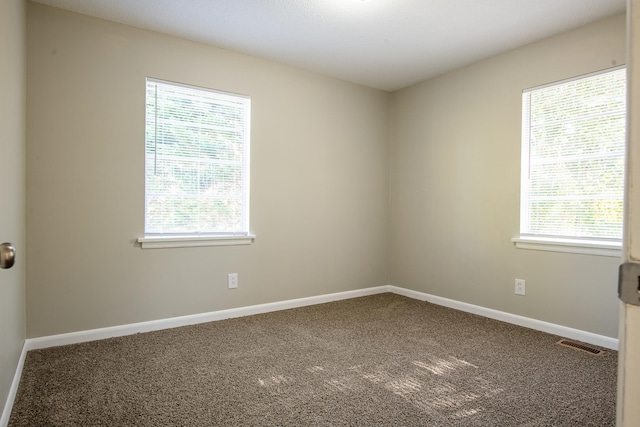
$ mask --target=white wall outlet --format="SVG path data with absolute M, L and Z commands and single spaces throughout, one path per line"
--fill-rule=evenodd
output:
M 228 287 L 229 289 L 233 289 L 238 288 L 238 274 L 236 273 L 230 273 L 232 274 L 228 274 Z
M 515 279 L 515 294 L 524 296 L 525 294 L 525 280 L 523 279 Z

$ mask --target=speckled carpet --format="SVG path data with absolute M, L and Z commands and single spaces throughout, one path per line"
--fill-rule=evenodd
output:
M 615 426 L 616 371 L 617 353 L 609 350 L 600 357 L 556 344 L 558 337 L 392 294 L 383 294 L 260 315 L 28 352 L 9 426 L 566 426 Z

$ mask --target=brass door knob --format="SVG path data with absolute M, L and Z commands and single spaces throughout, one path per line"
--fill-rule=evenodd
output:
M 1 244 L 0 245 L 0 268 L 5 269 L 11 268 L 14 264 L 15 260 L 15 247 L 10 243 L 6 242 Z

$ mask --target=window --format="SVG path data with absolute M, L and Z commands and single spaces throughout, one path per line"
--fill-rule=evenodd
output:
M 146 95 L 145 180 L 145 237 L 139 240 L 145 248 L 161 242 L 163 247 L 245 243 L 249 236 L 249 145 L 250 101 L 249 97 L 151 79 L 147 79 Z
M 620 68 L 523 91 L 521 210 L 521 239 L 574 242 L 581 242 L 588 246 L 619 247 L 622 235 L 623 216 L 626 108 L 626 69 Z

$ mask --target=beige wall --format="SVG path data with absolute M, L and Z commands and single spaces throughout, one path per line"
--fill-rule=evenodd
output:
M 390 165 L 391 221 L 391 284 L 612 337 L 617 337 L 618 308 L 617 297 L 617 258 L 554 253 L 515 249 L 510 239 L 519 234 L 519 213 L 521 93 L 523 89 L 607 68 L 625 63 L 625 17 L 620 15 L 510 52 L 394 93 L 391 102 L 391 161 Z M 526 279 L 527 295 L 523 297 L 514 295 L 514 278 Z
M 25 3 L 21 0 L 0 1 L 0 167 L 1 174 L 0 185 L 0 243 L 8 241 L 15 245 L 17 253 L 16 264 L 10 269 L 0 270 L 0 413 L 2 412 L 15 372 L 25 338 L 25 179 L 25 44 L 26 28 Z
M 388 283 L 388 94 L 221 49 L 30 3 L 28 11 L 28 47 L 27 218 L 29 250 L 27 336 L 34 337 L 124 324 L 383 285 Z M 144 110 L 145 80 L 148 76 L 252 96 L 251 229 L 258 237 L 251 246 L 141 250 L 134 241 L 144 233 Z M 227 290 L 227 273 L 239 272 L 239 289 Z

